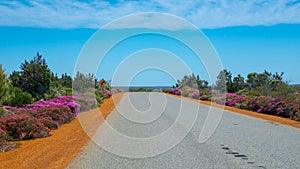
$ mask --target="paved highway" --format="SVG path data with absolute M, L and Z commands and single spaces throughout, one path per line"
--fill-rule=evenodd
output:
M 207 142 L 199 145 L 199 136 L 209 111 L 210 107 L 190 101 L 169 96 L 159 93 L 126 93 L 116 108 L 107 119 L 107 123 L 115 130 L 131 138 L 149 138 L 157 136 L 171 128 L 180 114 L 186 114 L 192 118 L 194 117 L 192 111 L 198 111 L 199 113 L 191 130 L 181 142 L 174 147 L 167 151 L 155 156 L 146 158 L 137 158 L 139 154 L 140 156 L 158 153 L 168 148 L 161 145 L 161 143 L 170 143 L 184 134 L 189 126 L 188 121 L 183 121 L 183 123 L 175 126 L 176 130 L 172 130 L 172 134 L 168 135 L 158 142 L 143 142 L 145 149 L 140 145 L 133 146 L 124 139 L 124 143 L 114 137 L 111 131 L 106 127 L 101 126 L 94 139 L 98 144 L 91 140 L 80 155 L 75 158 L 68 168 L 85 168 L 90 169 L 94 168 L 113 169 L 122 168 L 135 169 L 150 168 L 160 169 L 211 168 L 228 168 L 232 169 L 237 168 L 282 168 L 293 169 L 300 168 L 300 130 L 290 127 L 226 111 L 224 111 L 222 118 L 216 130 Z M 115 148 L 119 150 L 119 156 L 109 152 Z M 103 149 L 97 144 L 107 146 Z

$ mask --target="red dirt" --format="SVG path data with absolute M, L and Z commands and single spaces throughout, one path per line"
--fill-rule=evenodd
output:
M 215 103 L 208 101 L 206 101 L 198 100 L 186 97 L 176 95 L 168 94 L 169 95 L 174 97 L 181 98 L 189 100 L 200 103 L 205 105 L 212 106 L 220 108 L 225 108 L 223 109 L 231 112 L 236 113 L 237 113 L 253 117 L 270 121 L 282 124 L 293 127 L 298 128 L 300 128 L 300 122 L 290 119 L 277 116 L 264 114 L 246 110 L 236 108 L 227 106 L 225 106 Z
M 100 125 L 103 120 L 103 117 L 106 118 L 115 106 L 114 102 L 116 103 L 122 99 L 123 93 L 121 93 L 114 95 L 109 99 L 105 99 L 103 104 L 98 108 L 80 114 L 80 116 L 69 123 L 62 126 L 57 130 L 51 131 L 52 135 L 51 137 L 44 138 L 21 142 L 21 147 L 11 151 L 10 152 L 0 153 L 0 168 L 7 169 L 13 168 L 14 169 L 32 169 L 37 168 L 50 169 L 64 169 L 81 150 L 81 149 L 90 139 L 86 133 L 82 128 L 81 124 L 88 122 L 91 124 L 97 124 L 95 125 L 91 125 L 87 128 L 88 132 L 93 132 Z M 101 112 L 103 116 L 101 116 L 99 112 Z

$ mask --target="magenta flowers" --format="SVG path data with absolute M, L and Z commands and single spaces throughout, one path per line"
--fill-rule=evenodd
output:
M 32 104 L 25 105 L 24 107 L 18 107 L 4 106 L 4 108 L 8 110 L 4 118 L 0 118 L 0 135 L 6 135 L 14 139 L 21 140 L 50 136 L 50 129 L 56 129 L 61 125 L 69 122 L 76 117 L 80 110 L 80 105 L 75 102 L 76 97 L 68 96 L 63 96 L 49 100 L 43 100 L 36 102 Z
M 112 95 L 111 91 L 107 90 L 108 89 L 104 89 L 99 91 L 102 93 L 103 93 L 104 97 L 104 98 L 108 98 L 112 96 Z
M 224 95 L 220 95 L 217 97 L 208 99 L 223 105 L 254 111 L 260 113 L 268 114 L 278 116 L 286 117 L 287 118 L 291 118 L 300 121 L 300 103 L 294 102 L 287 102 L 284 100 L 282 100 L 267 96 L 252 96 L 238 95 L 234 93 L 227 93 L 226 96 L 226 100 Z M 169 91 L 170 94 L 181 95 L 192 98 L 197 99 L 201 99 L 202 94 L 203 95 L 201 91 L 197 90 L 187 90 L 173 89 Z

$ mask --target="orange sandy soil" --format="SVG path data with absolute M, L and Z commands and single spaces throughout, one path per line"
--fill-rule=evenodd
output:
M 194 101 L 205 105 L 212 106 L 220 108 L 225 108 L 223 109 L 231 112 L 236 113 L 237 113 L 253 117 L 270 121 L 286 125 L 297 128 L 300 128 L 300 122 L 290 119 L 277 116 L 269 115 L 255 112 L 241 109 L 236 108 L 227 106 L 225 106 L 215 103 L 208 101 L 206 101 L 198 100 L 186 97 L 176 95 L 168 94 L 168 95 L 179 98 L 183 98 L 185 99 Z
M 0 153 L 0 168 L 7 169 L 31 169 L 35 168 L 52 169 L 62 169 L 66 167 L 78 153 L 80 153 L 81 149 L 90 139 L 89 135 L 93 133 L 114 108 L 116 104 L 120 101 L 124 93 L 114 94 L 110 99 L 105 99 L 103 104 L 98 108 L 85 112 L 81 113 L 78 118 L 75 119 L 68 124 L 62 126 L 57 130 L 51 131 L 52 135 L 50 137 L 21 142 L 22 146 L 18 148 L 9 152 Z M 83 124 L 85 127 L 81 128 Z M 88 132 L 88 135 L 85 133 Z

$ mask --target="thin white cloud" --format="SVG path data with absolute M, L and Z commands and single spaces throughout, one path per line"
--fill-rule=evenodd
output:
M 99 28 L 108 23 L 114 20 L 129 14 L 133 14 L 139 12 L 158 12 L 169 13 L 186 19 L 200 28 L 214 28 L 230 26 L 245 25 L 272 25 L 282 23 L 300 23 L 300 0 L 246 0 L 242 1 L 234 0 L 201 0 L 197 1 L 193 0 L 179 1 L 170 0 L 128 1 L 123 0 L 111 2 L 107 1 L 89 0 L 85 2 L 81 0 L 54 0 L 50 1 L 46 0 L 2 0 L 0 3 L 0 25 L 5 26 L 25 26 L 55 28 Z M 148 27 L 152 28 L 153 24 L 142 23 L 141 27 Z M 138 22 L 142 18 L 137 18 Z
M 195 26 L 192 25 L 187 22 L 183 19 L 176 17 L 176 16 L 163 13 L 138 13 L 137 15 L 135 14 L 127 16 L 119 20 L 119 19 L 110 23 L 109 24 L 104 26 L 103 29 L 111 29 L 130 28 L 142 28 L 155 29 L 176 30 L 196 30 Z

